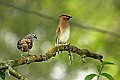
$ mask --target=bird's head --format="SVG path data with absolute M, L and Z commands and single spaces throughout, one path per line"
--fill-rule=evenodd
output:
M 29 38 L 33 41 L 38 38 L 37 37 L 35 34 L 32 33 L 27 35 L 28 37 Z
M 60 15 L 60 19 L 61 18 L 65 20 L 68 20 L 73 17 L 66 15 Z

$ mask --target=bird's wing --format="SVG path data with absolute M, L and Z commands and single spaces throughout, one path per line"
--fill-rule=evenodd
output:
M 22 48 L 21 51 L 23 52 L 27 52 L 28 50 L 28 46 L 25 42 L 25 44 L 22 44 Z
M 56 30 L 56 44 L 60 43 L 59 42 L 59 38 L 60 34 L 61 30 L 60 32 L 60 26 L 58 26 Z
M 33 45 L 33 41 L 30 39 L 26 39 L 26 42 L 28 46 L 28 49 L 31 49 Z
M 20 51 L 22 48 L 21 40 L 19 40 L 17 44 L 17 47 Z
M 28 40 L 26 39 L 22 38 L 24 39 L 19 40 L 17 44 L 17 48 L 21 51 L 23 52 L 27 52 L 28 50 L 28 43 L 26 41 Z

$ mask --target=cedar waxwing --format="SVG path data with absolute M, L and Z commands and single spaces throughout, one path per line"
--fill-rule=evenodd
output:
M 60 17 L 59 24 L 56 30 L 56 44 L 55 45 L 61 44 L 65 44 L 68 40 L 70 35 L 70 26 L 68 20 L 73 17 L 66 15 L 61 15 Z
M 30 56 L 29 51 L 32 47 L 33 46 L 33 42 L 36 38 L 37 39 L 36 35 L 31 33 L 32 34 L 28 34 L 20 40 L 19 40 L 17 44 L 17 48 L 22 52 L 28 52 L 28 56 L 29 54 Z

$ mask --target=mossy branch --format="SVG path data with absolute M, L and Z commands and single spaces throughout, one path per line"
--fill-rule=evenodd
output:
M 17 72 L 12 69 L 12 67 L 19 66 L 20 65 L 29 64 L 35 62 L 49 61 L 47 60 L 49 59 L 55 55 L 56 53 L 57 52 L 62 51 L 60 52 L 65 51 L 72 52 L 81 56 L 81 58 L 90 57 L 94 59 L 98 59 L 98 60 L 102 61 L 103 56 L 99 54 L 97 54 L 86 49 L 80 49 L 73 45 L 68 44 L 64 44 L 62 45 L 54 46 L 47 51 L 49 52 L 38 54 L 40 55 L 31 55 L 23 56 L 19 58 L 14 60 L 0 61 L 0 70 L 3 71 L 4 70 L 5 72 L 7 69 L 9 73 L 13 76 L 21 80 L 25 80 L 27 79 L 22 76 Z

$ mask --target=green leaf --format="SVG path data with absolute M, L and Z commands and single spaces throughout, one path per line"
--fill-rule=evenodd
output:
M 101 75 L 106 77 L 110 80 L 114 80 L 114 79 L 110 74 L 106 73 L 102 73 Z
M 97 67 L 98 72 L 100 72 L 101 68 L 100 64 L 99 66 L 98 64 Z
M 86 76 L 85 79 L 86 80 L 90 80 L 96 76 L 96 74 L 90 74 Z
M 0 77 L 4 80 L 5 80 L 5 73 L 1 71 L 0 72 Z
M 103 60 L 102 65 L 111 64 L 109 65 L 114 65 L 114 63 L 106 61 L 104 61 Z

